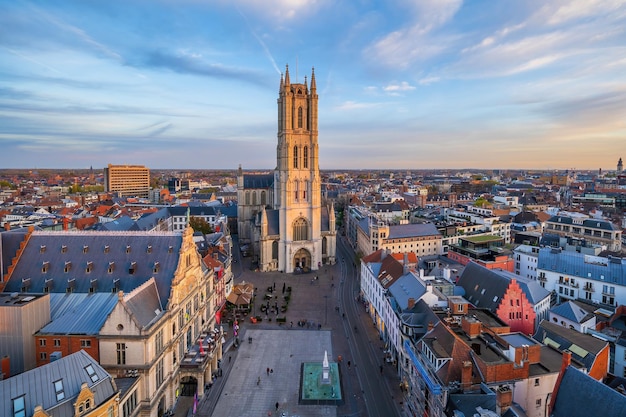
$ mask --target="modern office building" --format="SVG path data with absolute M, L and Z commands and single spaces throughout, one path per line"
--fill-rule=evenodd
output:
M 150 189 L 150 171 L 147 167 L 139 165 L 114 165 L 110 164 L 104 168 L 105 184 L 105 192 L 110 192 L 117 193 L 119 197 L 141 197 L 148 198 Z

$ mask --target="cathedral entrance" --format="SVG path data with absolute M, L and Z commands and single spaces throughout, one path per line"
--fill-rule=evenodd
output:
M 309 251 L 303 248 L 298 250 L 294 256 L 293 261 L 293 268 L 294 272 L 298 273 L 307 272 L 311 270 L 311 255 Z

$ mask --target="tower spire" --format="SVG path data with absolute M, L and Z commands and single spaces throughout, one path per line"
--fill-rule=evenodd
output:
M 283 74 L 282 72 L 280 78 L 280 83 L 279 92 L 283 90 L 284 85 L 284 81 Z
M 316 83 L 315 78 L 314 67 L 312 67 L 311 84 L 311 89 L 312 91 L 316 90 Z
M 285 78 L 285 82 L 284 80 L 285 87 L 289 87 L 290 85 L 290 80 L 288 64 L 286 65 Z

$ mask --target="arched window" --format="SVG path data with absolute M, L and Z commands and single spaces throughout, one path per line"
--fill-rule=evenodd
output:
M 302 199 L 306 201 L 307 199 L 308 183 L 309 185 L 308 181 L 304 181 L 303 185 L 303 189 L 301 193 Z
M 264 207 L 267 203 L 266 202 L 266 193 L 267 192 L 263 191 L 261 193 L 261 203 Z
M 298 150 L 297 146 L 294 146 L 293 157 L 293 166 L 294 168 L 298 168 Z
M 273 241 L 272 244 L 272 260 L 278 260 L 278 241 Z
M 297 201 L 299 197 L 299 181 L 296 180 L 294 183 L 294 200 L 296 200 Z
M 306 145 L 303 150 L 303 168 L 308 168 L 308 148 Z
M 323 255 L 327 255 L 327 239 L 325 236 L 322 240 L 322 253 Z
M 258 193 L 254 192 L 252 194 L 252 205 L 257 205 L 257 194 Z
M 303 111 L 302 107 L 299 107 L 298 110 L 298 128 L 302 128 L 303 124 Z
M 250 194 L 251 193 L 247 192 L 245 194 L 245 203 L 246 205 L 250 205 Z
M 307 221 L 303 218 L 299 218 L 294 222 L 293 231 L 293 237 L 294 241 L 299 241 L 308 240 L 308 226 Z

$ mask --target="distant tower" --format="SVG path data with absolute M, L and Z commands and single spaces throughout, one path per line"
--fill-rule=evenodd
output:
M 621 156 L 617 164 L 617 173 L 619 174 L 623 172 L 623 164 Z

